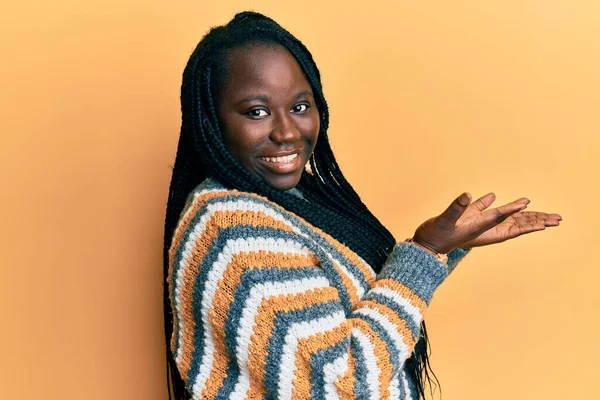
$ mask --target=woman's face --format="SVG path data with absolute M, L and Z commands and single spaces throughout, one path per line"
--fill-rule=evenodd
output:
M 315 146 L 320 126 L 319 116 L 311 87 L 296 59 L 284 47 L 277 45 L 253 44 L 232 51 L 228 58 L 229 65 L 228 74 L 225 85 L 218 94 L 217 112 L 226 147 L 237 161 L 247 170 L 274 188 L 280 190 L 287 190 L 296 186 Z

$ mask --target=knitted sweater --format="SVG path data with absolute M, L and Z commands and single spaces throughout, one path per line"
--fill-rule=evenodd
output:
M 169 255 L 170 263 L 168 282 L 174 323 L 171 346 L 179 371 L 194 399 L 416 399 L 414 382 L 407 378 L 404 367 L 419 337 L 420 324 L 434 292 L 468 250 L 457 249 L 450 253 L 447 265 L 417 246 L 404 242 L 395 246 L 378 277 L 364 260 L 346 246 L 289 211 L 259 195 L 227 189 L 212 179 L 206 179 L 190 196 L 174 233 Z

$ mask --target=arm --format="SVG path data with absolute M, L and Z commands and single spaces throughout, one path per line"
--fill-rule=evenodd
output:
M 224 190 L 208 193 L 201 201 L 194 200 L 186 211 L 175 233 L 170 253 L 169 285 L 174 318 L 174 328 L 171 346 L 180 372 L 189 390 L 199 399 L 234 393 L 234 398 L 320 398 L 331 392 L 342 398 L 379 398 L 401 390 L 399 371 L 417 341 L 419 323 L 434 291 L 448 274 L 448 269 L 429 252 L 449 252 L 450 269 L 466 251 L 459 249 L 488 245 L 558 224 L 559 215 L 534 212 L 522 213 L 524 206 L 521 200 L 494 209 L 486 210 L 492 199 L 488 194 L 469 206 L 470 196 L 462 195 L 442 214 L 425 222 L 416 232 L 422 248 L 404 243 L 397 245 L 379 276 L 366 294 L 349 309 L 348 295 L 340 285 L 332 286 L 333 278 L 343 281 L 334 262 L 309 243 L 306 238 L 274 208 L 268 209 L 246 200 L 230 198 Z M 209 202 L 222 196 L 224 201 Z
M 337 291 L 331 284 L 325 269 L 331 262 L 326 255 L 317 255 L 308 249 L 303 239 L 284 223 L 261 212 L 243 211 L 218 203 L 188 216 L 188 229 L 179 229 L 171 253 L 173 264 L 170 279 L 175 328 L 171 345 L 178 367 L 190 391 L 201 398 L 214 398 L 217 394 L 236 393 L 236 398 L 269 395 L 279 399 L 324 397 L 325 393 L 335 391 L 341 396 L 379 398 L 387 393 L 417 341 L 420 323 L 434 291 L 448 274 L 446 267 L 425 250 L 403 242 L 396 247 L 372 288 L 348 315 Z

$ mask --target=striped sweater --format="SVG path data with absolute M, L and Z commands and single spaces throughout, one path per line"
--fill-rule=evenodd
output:
M 173 317 L 173 333 L 170 344 L 178 369 L 194 399 L 415 399 L 414 382 L 407 378 L 404 366 L 418 339 L 421 320 L 434 292 L 468 250 L 458 249 L 450 253 L 447 265 L 413 244 L 403 242 L 395 246 L 381 272 L 376 277 L 369 265 L 349 248 L 296 215 L 259 195 L 227 189 L 212 179 L 206 179 L 190 196 L 174 233 L 169 254 L 170 263 L 168 281 Z

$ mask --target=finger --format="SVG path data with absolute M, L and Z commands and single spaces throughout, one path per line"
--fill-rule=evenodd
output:
M 557 214 L 549 214 L 541 212 L 523 211 L 517 213 L 513 215 L 514 218 L 520 220 L 530 220 L 537 219 L 544 220 L 561 221 L 562 217 Z
M 537 223 L 516 224 L 510 227 L 506 235 L 506 240 L 518 237 L 519 236 L 539 231 L 545 230 L 545 223 L 535 222 Z
M 560 225 L 560 221 L 548 219 L 544 221 L 546 227 L 558 226 Z
M 481 218 L 478 222 L 478 228 L 483 232 L 501 223 L 510 217 L 526 208 L 529 201 L 527 198 L 523 198 L 499 207 L 485 211 L 481 214 Z
M 470 205 L 479 211 L 482 212 L 486 209 L 494 202 L 496 198 L 495 194 L 491 192 L 481 197 L 475 201 Z
M 468 192 L 464 192 L 452 202 L 448 208 L 439 216 L 440 223 L 450 225 L 454 225 L 460 217 L 465 212 L 468 207 L 471 200 L 471 196 Z
M 562 220 L 562 216 L 560 214 L 552 213 L 548 213 L 533 211 L 523 211 L 518 214 L 515 215 L 519 215 L 521 214 L 526 215 L 541 214 L 547 216 L 548 218 L 552 218 L 560 220 Z
M 548 214 L 544 213 L 547 217 L 547 219 L 551 219 L 561 221 L 563 217 L 558 214 Z
M 546 218 L 545 214 L 541 213 L 533 212 L 522 211 L 524 212 L 518 212 L 511 217 L 520 223 L 529 223 L 538 219 L 544 219 Z
M 516 219 L 517 223 L 520 225 L 541 224 L 545 224 L 543 225 L 547 227 L 558 226 L 560 225 L 560 221 L 555 219 L 537 218 L 529 218 L 525 219 Z
M 560 223 L 560 216 L 553 214 L 549 214 L 538 212 L 520 212 L 511 216 L 518 224 L 539 223 L 537 222 L 543 223 L 547 226 L 558 226 Z

